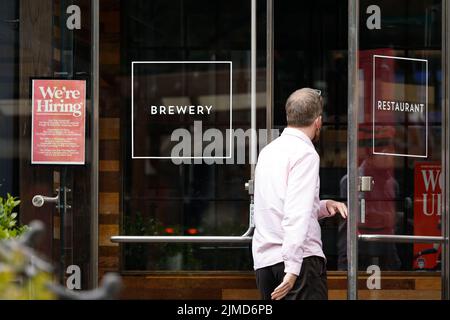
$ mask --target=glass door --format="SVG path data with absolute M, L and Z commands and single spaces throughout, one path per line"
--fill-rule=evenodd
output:
M 352 213 L 348 225 L 349 298 L 374 299 L 441 299 L 439 275 L 443 269 L 443 227 L 445 218 L 443 211 L 444 180 L 443 117 L 444 79 L 442 36 L 443 1 L 427 0 L 377 1 L 375 5 L 370 1 L 349 1 L 350 26 L 349 33 L 350 48 L 349 95 L 349 205 Z M 418 273 L 430 275 L 429 283 L 434 282 L 431 290 L 413 277 Z M 399 271 L 412 272 L 409 280 L 397 276 Z M 406 297 L 402 289 L 411 286 L 415 288 Z
M 31 1 L 26 0 L 7 0 L 0 3 L 0 41 L 2 49 L 0 55 L 0 68 L 2 76 L 0 82 L 0 128 L 1 136 L 0 159 L 0 197 L 5 198 L 8 193 L 20 200 L 20 205 L 14 209 L 19 215 L 21 225 L 29 225 L 32 220 L 40 220 L 45 225 L 45 233 L 38 249 L 55 267 L 55 278 L 70 289 L 87 289 L 96 283 L 92 273 L 95 258 L 91 257 L 91 241 L 95 235 L 91 233 L 91 223 L 94 216 L 92 208 L 95 192 L 92 177 L 94 170 L 91 117 L 92 112 L 90 83 L 91 67 L 91 0 L 72 1 L 58 0 Z

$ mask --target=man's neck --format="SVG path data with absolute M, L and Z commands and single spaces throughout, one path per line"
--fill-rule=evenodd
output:
M 298 127 L 288 126 L 287 128 L 298 130 L 302 132 L 311 140 L 314 138 L 315 133 L 312 127 Z

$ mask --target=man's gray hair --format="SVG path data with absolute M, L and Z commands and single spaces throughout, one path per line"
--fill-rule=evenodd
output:
M 287 101 L 285 106 L 287 119 L 287 125 L 293 127 L 307 127 L 311 125 L 318 117 L 322 115 L 323 109 L 323 103 L 320 91 L 314 89 L 308 88 L 304 88 L 298 90 L 291 94 Z

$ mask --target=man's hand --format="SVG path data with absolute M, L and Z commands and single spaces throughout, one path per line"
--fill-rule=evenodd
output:
M 280 300 L 284 298 L 289 292 L 293 287 L 297 278 L 298 277 L 294 274 L 288 273 L 284 276 L 282 283 L 272 292 L 271 296 L 272 300 Z
M 326 205 L 326 207 L 330 216 L 331 217 L 335 215 L 338 211 L 344 219 L 346 219 L 348 215 L 348 211 L 346 205 L 343 203 L 331 200 L 327 200 Z

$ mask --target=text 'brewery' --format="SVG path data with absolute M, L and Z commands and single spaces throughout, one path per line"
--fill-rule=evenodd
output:
M 199 106 L 189 105 L 170 105 L 166 106 L 162 105 L 158 106 L 154 105 L 150 105 L 150 115 L 172 115 L 176 114 L 187 115 L 210 115 L 212 111 L 213 105 L 208 106 L 204 106 L 198 105 Z

